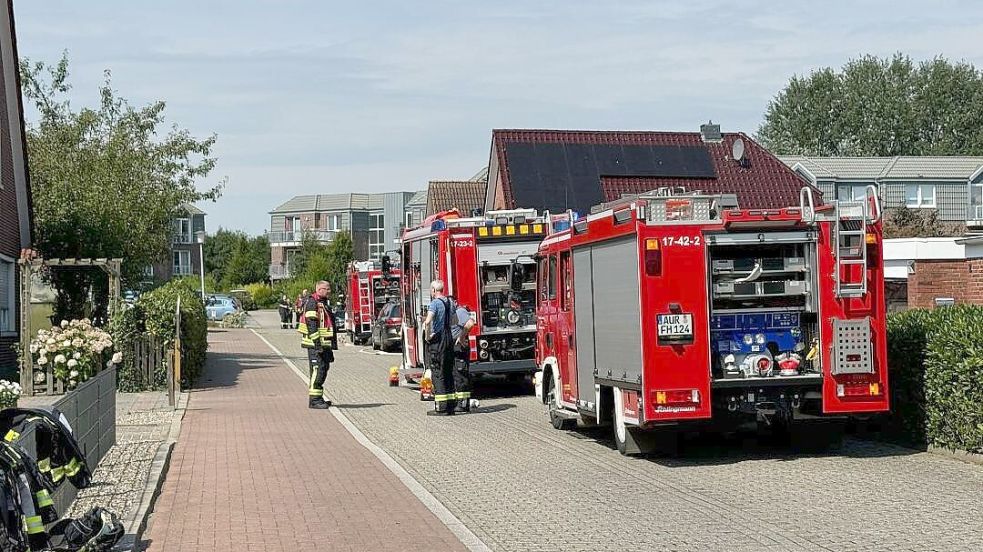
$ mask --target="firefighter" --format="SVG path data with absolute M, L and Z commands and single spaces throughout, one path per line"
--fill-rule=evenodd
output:
M 298 330 L 302 335 L 302 347 L 308 350 L 310 375 L 308 392 L 310 409 L 327 409 L 331 403 L 323 398 L 323 386 L 330 364 L 334 359 L 333 350 L 337 350 L 337 335 L 335 331 L 335 319 L 329 304 L 330 284 L 326 281 L 319 281 L 315 287 L 315 293 L 309 296 L 304 303 L 302 316 Z
M 434 391 L 434 410 L 427 415 L 453 415 L 456 407 L 456 392 L 454 388 L 454 352 L 450 313 L 453 313 L 451 302 L 444 294 L 444 283 L 435 279 L 431 284 L 431 301 L 423 324 L 425 332 L 429 358 L 429 365 Z
M 472 383 L 469 370 L 470 360 L 470 349 L 468 335 L 475 322 L 470 312 L 465 306 L 458 304 L 453 296 L 449 296 L 453 314 L 451 325 L 451 333 L 453 341 L 454 356 L 453 367 L 453 377 L 456 405 L 455 411 L 461 413 L 467 413 L 471 411 L 472 406 L 477 406 L 477 401 L 472 401 L 471 396 Z
M 295 321 L 295 328 L 299 328 L 305 302 L 309 296 L 309 293 L 307 289 L 304 289 L 302 293 L 298 295 L 295 301 L 294 307 Z
M 282 294 L 278 304 L 278 310 L 281 321 L 281 329 L 288 329 L 292 322 L 293 307 L 290 302 L 286 294 Z

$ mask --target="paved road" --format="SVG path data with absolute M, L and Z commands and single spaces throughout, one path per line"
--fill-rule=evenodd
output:
M 307 409 L 306 385 L 250 330 L 209 331 L 208 363 L 198 387 L 192 391 L 164 484 L 145 537 L 150 552 L 236 551 L 293 552 L 308 550 L 362 551 L 465 551 L 460 541 L 385 465 L 363 446 L 328 411 Z
M 482 400 L 482 412 L 445 419 L 423 416 L 430 403 L 421 403 L 413 390 L 386 386 L 386 369 L 400 360 L 398 355 L 375 355 L 370 349 L 344 345 L 327 379 L 328 394 L 355 425 L 403 466 L 492 549 L 502 551 L 543 550 L 627 550 L 814 551 L 983 550 L 983 468 L 943 457 L 880 444 L 850 440 L 835 454 L 799 454 L 746 441 L 700 443 L 675 459 L 622 458 L 604 432 L 568 432 L 553 430 L 536 398 L 506 392 Z M 255 313 L 260 332 L 297 363 L 303 363 L 297 332 L 278 329 L 274 313 Z

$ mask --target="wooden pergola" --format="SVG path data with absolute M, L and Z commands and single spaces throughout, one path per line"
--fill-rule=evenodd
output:
M 22 350 L 20 371 L 22 392 L 25 396 L 35 395 L 33 360 L 29 350 L 31 339 L 31 295 L 33 276 L 45 267 L 52 269 L 101 269 L 109 278 L 108 315 L 111 317 L 118 303 L 121 293 L 121 258 L 73 259 L 44 259 L 28 251 L 18 262 L 20 266 L 20 345 Z M 48 370 L 45 392 L 49 394 L 60 391 L 63 383 L 59 381 L 54 381 L 50 370 Z

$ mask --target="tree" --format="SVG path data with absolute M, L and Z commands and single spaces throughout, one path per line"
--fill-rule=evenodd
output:
M 226 268 L 238 243 L 246 238 L 244 233 L 219 228 L 214 234 L 207 237 L 203 245 L 206 273 L 214 277 L 217 282 L 221 283 L 225 276 Z
M 174 126 L 169 130 L 163 128 L 165 102 L 158 101 L 136 109 L 111 88 L 110 73 L 106 70 L 98 107 L 74 110 L 66 97 L 70 89 L 67 55 L 54 65 L 24 60 L 20 67 L 24 97 L 36 107 L 37 120 L 27 125 L 27 142 L 36 230 L 36 246 L 45 257 L 122 257 L 123 281 L 132 284 L 141 280 L 144 268 L 167 258 L 173 229 L 172 221 L 181 204 L 219 198 L 222 184 L 200 191 L 195 183 L 207 177 L 216 164 L 211 152 L 216 138 L 195 139 L 188 131 Z M 105 280 L 90 272 L 53 272 L 53 283 L 59 293 L 58 316 L 80 317 L 89 290 L 104 298 Z
M 890 60 L 869 56 L 849 61 L 838 73 L 830 68 L 822 68 L 805 77 L 794 76 L 769 104 L 757 138 L 774 153 L 820 156 L 968 155 L 983 155 L 983 89 L 983 74 L 968 63 L 952 63 L 941 58 L 914 64 L 909 57 L 897 53 Z
M 342 292 L 345 288 L 347 269 L 348 266 L 354 259 L 353 241 L 349 233 L 341 232 L 335 236 L 328 249 L 328 257 L 329 261 L 326 279 L 332 284 L 332 289 L 337 293 Z
M 266 281 L 268 277 L 268 269 L 270 261 L 270 251 L 268 238 L 262 236 L 250 239 L 242 235 L 235 245 L 227 264 L 223 269 L 223 282 L 228 288 L 237 287 L 252 283 L 258 283 Z

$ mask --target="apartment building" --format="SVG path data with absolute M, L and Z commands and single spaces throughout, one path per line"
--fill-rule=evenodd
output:
M 888 210 L 903 205 L 913 209 L 936 212 L 939 220 L 946 223 L 963 224 L 970 229 L 983 229 L 983 157 L 955 156 L 838 157 L 781 156 L 782 161 L 823 192 L 825 198 L 846 199 L 860 199 L 871 184 L 877 188 L 884 208 Z
M 173 220 L 170 255 L 166 260 L 147 269 L 145 275 L 148 281 L 166 281 L 174 277 L 200 275 L 201 266 L 200 247 L 197 240 L 199 233 L 205 233 L 205 221 L 206 213 L 192 204 L 185 204 L 180 207 Z
M 294 255 L 299 251 L 304 237 L 308 236 L 324 243 L 330 243 L 339 232 L 346 232 L 351 234 L 356 259 L 378 260 L 387 252 L 395 250 L 403 228 L 414 220 L 416 210 L 411 204 L 417 192 L 388 192 L 375 194 L 349 193 L 296 196 L 270 211 L 271 221 L 270 229 L 267 233 L 271 247 L 270 277 L 274 280 L 290 278 Z

